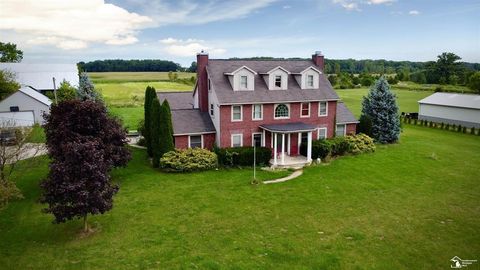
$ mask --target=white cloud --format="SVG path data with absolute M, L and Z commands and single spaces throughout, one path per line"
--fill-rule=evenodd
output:
M 169 37 L 170 38 L 163 39 L 158 41 L 165 45 L 164 50 L 167 53 L 174 56 L 185 57 L 195 56 L 199 52 L 203 50 L 213 55 L 220 55 L 225 53 L 226 51 L 225 49 L 221 48 L 207 44 L 204 40 L 192 39 L 183 40 L 181 39 L 177 39 Z
M 289 9 L 292 7 L 289 5 L 285 5 L 281 8 L 285 9 Z
M 28 44 L 42 44 L 53 45 L 64 50 L 79 49 L 84 49 L 91 43 L 103 43 L 111 45 L 123 45 L 135 43 L 139 40 L 135 36 L 137 31 L 148 26 L 153 21 L 148 17 L 131 12 L 112 4 L 108 4 L 101 0 L 41 0 L 25 0 L 20 4 L 14 0 L 0 0 L 0 30 L 11 30 L 29 37 Z
M 410 10 L 408 14 L 411 15 L 418 15 L 421 13 L 417 10 L 411 10 L 411 12 Z
M 361 11 L 360 5 L 366 5 L 364 4 L 371 5 L 378 5 L 385 4 L 389 5 L 396 1 L 397 0 L 367 0 L 369 1 L 361 0 L 332 0 L 333 3 L 336 4 L 340 5 L 345 9 L 349 11 Z
M 192 0 L 174 1 L 170 3 L 160 0 L 127 0 L 127 2 L 142 10 L 146 14 L 150 15 L 158 26 L 177 24 L 193 25 L 205 23 L 243 18 L 256 11 L 269 5 L 279 0 L 251 0 L 235 1 L 213 0 L 201 1 L 201 3 Z

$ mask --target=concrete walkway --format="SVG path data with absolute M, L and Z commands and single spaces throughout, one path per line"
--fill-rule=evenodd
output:
M 303 170 L 296 170 L 290 175 L 289 176 L 277 179 L 265 181 L 262 183 L 266 184 L 269 184 L 285 182 L 291 180 L 300 176 L 303 174 Z

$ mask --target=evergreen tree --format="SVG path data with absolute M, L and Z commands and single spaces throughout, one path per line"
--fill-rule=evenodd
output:
M 86 72 L 81 72 L 79 78 L 79 82 L 78 95 L 81 100 L 85 100 L 102 101 L 102 98 L 100 94 L 96 91 L 94 86 L 93 84 L 89 78 Z
M 450 125 L 448 122 L 446 125 L 446 128 L 445 128 L 447 131 L 450 130 Z
M 151 101 L 150 110 L 151 111 L 150 116 L 151 121 L 150 122 L 150 135 L 152 154 L 152 164 L 154 168 L 158 168 L 162 154 L 160 151 L 160 129 L 161 125 L 160 121 L 161 107 L 158 97 L 155 96 Z
M 457 132 L 461 132 L 462 130 L 462 126 L 460 125 L 458 125 Z
M 173 127 L 171 111 L 168 100 L 166 98 L 161 105 L 166 107 L 166 110 L 164 110 L 168 113 L 168 117 L 167 122 L 169 126 L 170 131 L 173 137 Z
M 147 87 L 145 92 L 144 111 L 144 126 L 145 124 L 143 135 L 145 139 L 148 154 L 151 158 L 153 154 L 152 149 L 150 132 L 151 130 L 151 109 L 152 99 L 156 97 L 156 93 L 155 88 L 148 86 Z
M 473 126 L 470 130 L 470 134 L 473 135 L 475 135 L 475 129 Z
M 160 118 L 159 139 L 160 157 L 161 157 L 166 153 L 170 151 L 174 150 L 173 139 L 171 119 L 168 103 L 164 102 L 160 109 Z
M 369 136 L 372 136 L 372 122 L 370 118 L 366 115 L 362 114 L 359 120 L 360 123 L 358 125 L 358 132 L 361 133 L 365 134 Z
M 362 104 L 362 115 L 368 116 L 372 122 L 372 137 L 380 143 L 393 143 L 398 141 L 400 133 L 400 121 L 398 113 L 398 107 L 396 103 L 395 96 L 390 90 L 390 87 L 386 79 L 382 76 L 371 89 L 367 97 L 364 97 Z

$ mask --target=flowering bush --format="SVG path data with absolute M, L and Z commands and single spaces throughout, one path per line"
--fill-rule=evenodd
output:
M 190 148 L 186 149 L 178 149 L 165 153 L 160 160 L 160 166 L 168 171 L 181 172 L 186 172 L 207 170 L 215 168 L 217 165 L 217 155 L 209 150 L 198 148 Z
M 350 145 L 350 153 L 357 154 L 369 152 L 374 152 L 376 148 L 375 144 L 373 139 L 367 135 L 362 133 L 359 134 L 345 137 L 345 139 Z

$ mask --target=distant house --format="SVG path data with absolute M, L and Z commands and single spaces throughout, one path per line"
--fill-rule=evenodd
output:
M 57 89 L 63 80 L 67 81 L 73 86 L 78 87 L 79 81 L 77 66 L 74 64 L 39 64 L 17 63 L 0 63 L 0 70 L 8 70 L 15 73 L 17 82 L 24 86 L 26 86 L 45 94 L 47 91 L 53 91 L 54 87 L 53 78 L 55 78 Z
M 342 136 L 356 132 L 357 120 L 341 100 L 332 87 L 324 73 L 324 56 L 317 51 L 310 60 L 239 60 L 209 59 L 208 54 L 202 52 L 197 55 L 197 83 L 193 92 L 173 93 L 158 93 L 159 100 L 167 99 L 170 103 L 176 148 L 191 148 L 195 147 L 212 148 L 214 144 L 220 147 L 262 146 L 272 149 L 272 165 L 284 165 L 288 158 L 304 159 L 306 163 L 311 162 L 312 140 Z M 306 144 L 307 152 L 303 158 L 300 151 L 300 144 Z
M 16 126 L 30 126 L 36 123 L 43 124 L 43 113 L 48 112 L 51 104 L 50 99 L 44 95 L 28 87 L 23 87 L 0 102 L 0 123 L 2 127 L 9 126 L 7 127 Z
M 426 120 L 441 123 L 446 123 L 465 126 L 466 127 L 473 127 L 480 128 L 480 95 L 451 93 L 435 93 L 419 101 L 419 120 Z

